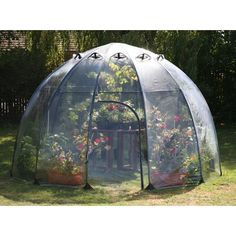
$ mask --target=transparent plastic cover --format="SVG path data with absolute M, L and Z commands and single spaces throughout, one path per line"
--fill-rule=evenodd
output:
M 206 102 L 196 85 L 179 69 L 165 59 L 161 59 L 155 54 L 144 49 L 138 48 L 123 44 L 114 43 L 90 50 L 82 54 L 82 59 L 71 59 L 46 78 L 34 93 L 23 116 L 19 130 L 12 165 L 12 172 L 13 176 L 31 179 L 41 184 L 70 185 L 89 187 L 111 187 L 123 189 L 152 187 L 159 188 L 174 186 L 195 185 L 206 179 L 214 173 L 221 174 L 219 155 L 216 133 L 212 117 Z

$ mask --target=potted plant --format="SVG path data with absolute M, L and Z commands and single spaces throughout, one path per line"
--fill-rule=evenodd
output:
M 88 146 L 87 145 L 87 133 L 75 129 L 71 138 L 65 137 L 64 133 L 57 134 L 51 135 L 45 138 L 43 143 L 43 147 L 41 150 L 41 155 L 45 161 L 43 165 L 46 166 L 48 178 L 48 183 L 54 184 L 71 185 L 80 185 L 84 184 L 85 169 L 86 155 L 91 153 L 96 151 L 97 149 L 102 148 L 106 149 L 110 147 L 108 147 L 109 137 L 105 136 L 101 133 L 97 133 L 92 136 Z M 87 151 L 87 146 L 89 149 Z
M 44 140 L 40 153 L 42 157 L 43 162 L 42 163 L 44 169 L 45 167 L 47 172 L 48 178 L 48 183 L 54 184 L 73 185 L 79 185 L 83 184 L 84 180 L 84 160 L 86 159 L 81 158 L 85 151 L 79 152 L 77 151 L 73 143 L 69 142 L 70 140 L 62 133 L 58 133 L 60 134 L 48 135 Z
M 199 171 L 199 165 L 197 155 L 197 151 L 195 147 L 195 143 L 194 131 L 191 126 L 186 127 L 186 122 L 182 123 L 183 114 L 179 114 L 171 115 L 167 113 L 162 113 L 157 107 L 153 107 L 151 114 L 153 121 L 149 123 L 150 132 L 157 141 L 157 143 L 153 143 L 152 151 L 151 172 L 151 180 L 154 185 L 163 186 L 180 185 L 184 185 L 190 176 L 196 175 Z
M 180 185 L 184 185 L 189 173 L 188 172 L 188 171 L 183 169 L 181 165 L 181 162 L 173 160 L 167 160 L 167 157 L 166 160 L 163 160 L 161 161 L 157 164 L 157 168 L 153 168 L 151 174 L 152 182 L 157 185 L 160 186 L 165 186 Z
M 73 160 L 73 155 L 70 151 L 65 153 L 64 151 L 60 151 L 49 163 L 48 176 L 48 182 L 52 184 L 74 185 L 82 185 L 84 182 L 84 171 L 82 166 L 77 163 Z M 60 149 L 60 148 L 56 143 L 54 147 Z

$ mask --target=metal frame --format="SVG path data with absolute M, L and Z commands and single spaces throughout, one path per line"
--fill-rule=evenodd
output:
M 91 103 L 88 119 L 88 124 L 87 139 L 86 148 L 86 152 L 85 173 L 86 173 L 85 178 L 85 184 L 84 188 L 85 190 L 89 190 L 93 189 L 89 183 L 88 182 L 88 157 L 89 147 L 91 131 L 92 121 L 92 116 L 94 108 L 94 104 L 97 91 L 98 87 L 98 81 L 100 74 L 102 66 L 103 68 L 105 64 L 101 65 L 100 70 L 96 78 L 96 81 L 95 86 L 93 92 Z

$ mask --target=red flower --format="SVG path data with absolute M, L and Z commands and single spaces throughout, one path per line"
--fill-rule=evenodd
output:
M 106 106 L 108 107 L 107 108 L 109 111 L 118 110 L 121 108 L 120 105 L 116 104 L 118 105 L 110 104 Z
M 166 124 L 162 123 L 160 126 L 161 129 L 165 129 L 166 128 Z
M 96 138 L 94 141 L 94 142 L 96 145 L 100 143 L 101 141 L 101 139 L 100 138 Z
M 171 154 L 175 154 L 176 152 L 176 148 L 175 147 L 170 150 Z
M 109 104 L 107 107 L 108 110 L 111 111 L 117 109 L 117 106 L 112 104 Z
M 105 138 L 104 136 L 104 141 L 107 142 L 111 139 L 107 136 Z
M 179 122 L 181 119 L 179 115 L 175 115 L 174 117 L 174 121 L 177 122 Z
M 84 144 L 82 143 L 81 143 L 77 145 L 78 149 L 81 150 L 84 148 Z

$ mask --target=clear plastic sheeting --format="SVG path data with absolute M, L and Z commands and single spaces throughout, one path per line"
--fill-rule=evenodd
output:
M 43 127 L 42 123 L 47 112 L 47 106 L 50 99 L 57 90 L 62 81 L 65 76 L 78 61 L 73 59 L 71 59 L 53 72 L 41 83 L 32 96 L 30 100 L 26 110 L 22 118 L 18 132 L 15 151 L 14 151 L 12 171 L 14 174 L 14 176 L 23 177 L 29 179 L 34 178 L 36 167 L 37 157 L 37 153 L 39 148 L 41 136 L 41 130 Z
M 212 117 L 206 102 L 196 85 L 180 70 L 162 57 L 144 49 L 130 46 L 125 44 L 113 43 L 87 51 L 70 60 L 56 70 L 44 80 L 33 95 L 23 116 L 19 130 L 12 165 L 12 176 L 32 180 L 40 184 L 75 186 L 90 188 L 103 187 L 124 190 L 135 190 L 147 188 L 163 188 L 177 186 L 196 185 L 205 180 L 214 173 L 220 175 L 221 171 L 216 133 Z
M 184 95 L 190 109 L 196 129 L 198 140 L 202 170 L 203 179 L 205 180 L 212 175 L 216 173 L 221 176 L 221 169 L 219 157 L 218 141 L 217 140 L 216 132 L 212 116 L 208 106 L 203 96 L 197 86 L 187 77 L 188 76 L 175 66 L 166 60 L 160 62 L 164 67 L 171 75 L 173 79 L 177 82 Z
M 94 89 L 103 61 L 101 60 L 97 61 L 89 58 L 85 61 L 82 61 L 74 68 L 61 85 L 59 90 L 52 99 L 48 111 L 45 127 L 48 127 L 43 136 L 39 151 L 36 178 L 41 182 L 55 184 L 84 185 L 86 176 L 86 159 L 88 151 L 87 145 L 88 139 L 89 115 L 91 111 L 91 106 L 93 97 Z
M 156 92 L 146 93 L 146 97 L 147 101 L 146 106 L 147 114 L 148 148 L 150 165 L 151 183 L 156 187 L 161 187 L 199 183 L 201 179 L 200 165 L 197 144 L 197 140 L 192 119 L 187 105 L 180 91 L 168 91 L 163 92 Z
M 141 142 L 145 142 L 145 132 L 144 125 L 141 126 L 139 131 L 139 126 L 138 121 L 131 109 L 119 103 L 103 102 L 101 101 L 95 104 L 92 122 L 89 149 L 90 150 L 88 158 L 88 170 L 89 182 L 94 186 L 98 186 L 102 185 L 107 187 L 124 188 L 132 184 L 132 188 L 140 189 L 141 184 L 140 180 L 143 169 L 147 170 L 147 166 L 145 156 L 145 151 L 140 144 Z M 105 118 L 99 116 L 100 111 L 107 111 L 106 122 L 100 122 L 100 120 Z

